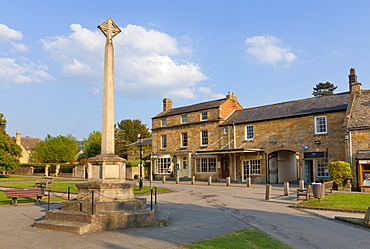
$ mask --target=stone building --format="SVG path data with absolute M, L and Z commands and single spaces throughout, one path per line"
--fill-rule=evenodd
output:
M 370 91 L 361 90 L 361 83 L 357 82 L 355 70 L 351 68 L 350 77 L 350 91 L 342 93 L 243 109 L 237 101 L 235 94 L 229 93 L 225 99 L 201 103 L 194 105 L 172 109 L 172 101 L 164 99 L 164 111 L 153 118 L 153 155 L 154 175 L 171 174 L 186 177 L 194 176 L 198 179 L 207 179 L 210 175 L 215 180 L 221 180 L 229 177 L 234 181 L 244 182 L 250 175 L 252 182 L 267 183 L 278 183 L 303 179 L 307 182 L 329 179 L 328 164 L 333 161 L 350 161 L 354 170 L 354 184 L 363 185 L 368 178 L 370 187 Z M 208 115 L 206 119 L 202 120 L 204 115 Z
M 36 144 L 42 140 L 39 138 L 32 138 L 28 136 L 24 137 L 21 137 L 21 133 L 17 130 L 16 135 L 16 137 L 13 137 L 16 143 L 17 144 L 21 147 L 22 151 L 21 153 L 21 157 L 19 159 L 21 164 L 22 163 L 29 163 L 31 158 L 31 155 L 33 151 Z
M 234 93 L 229 92 L 226 98 L 178 108 L 172 108 L 172 100 L 168 99 L 163 99 L 163 111 L 159 114 L 152 118 L 152 145 L 153 149 L 152 162 L 154 175 L 170 174 L 182 177 L 190 177 L 195 174 L 197 178 L 202 178 L 206 174 L 200 173 L 195 169 L 201 161 L 207 168 L 207 173 L 217 178 L 216 161 L 214 158 L 210 159 L 206 156 L 196 154 L 197 151 L 206 151 L 211 148 L 218 147 L 217 141 L 220 140 L 219 126 L 230 114 L 236 110 L 242 109 L 242 106 L 238 103 L 237 98 Z

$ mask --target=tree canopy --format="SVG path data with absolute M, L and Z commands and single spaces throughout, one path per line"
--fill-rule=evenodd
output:
M 319 83 L 315 85 L 317 86 L 313 88 L 313 96 L 317 97 L 321 96 L 330 95 L 334 94 L 334 92 L 337 88 L 337 86 L 333 86 L 335 85 L 329 82 L 325 82 L 327 83 Z
M 84 139 L 84 146 L 85 148 L 83 156 L 87 157 L 88 158 L 93 157 L 100 154 L 101 152 L 101 143 L 102 135 L 100 131 L 92 131 L 94 132 L 90 133 L 88 138 L 86 139 Z
M 151 134 L 146 124 L 144 124 L 139 120 L 138 120 L 125 119 L 117 123 L 116 127 L 115 142 L 115 154 L 124 158 L 127 158 L 128 154 L 128 145 L 137 141 L 138 140 L 138 136 L 140 133 L 142 137 L 149 138 L 151 137 Z
M 77 155 L 78 151 L 78 144 L 77 140 L 73 136 L 69 134 L 65 136 L 60 135 L 56 137 L 54 137 L 48 134 L 46 138 L 42 142 L 37 143 L 34 149 L 33 157 L 34 161 L 42 163 L 63 163 L 71 161 Z
M 19 159 L 18 159 L 21 155 L 22 150 L 20 146 L 16 144 L 13 138 L 6 134 L 6 119 L 5 119 L 3 114 L 0 113 L 0 171 L 4 172 L 5 171 L 9 171 L 14 172 L 15 169 L 19 167 Z

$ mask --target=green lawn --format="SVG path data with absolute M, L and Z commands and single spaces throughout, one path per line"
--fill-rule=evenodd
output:
M 335 193 L 328 195 L 324 198 L 320 199 L 320 203 L 318 203 L 318 199 L 313 199 L 308 201 L 308 202 L 301 203 L 297 206 L 321 207 L 336 208 L 350 209 L 363 210 L 367 210 L 370 205 L 370 194 L 345 193 Z
M 293 248 L 289 246 L 268 235 L 268 234 L 256 228 L 246 229 L 228 233 L 217 237 L 212 239 L 200 241 L 184 247 L 179 247 L 179 249 L 220 249 L 218 248 L 227 249 L 240 249 L 257 248 L 282 249 Z

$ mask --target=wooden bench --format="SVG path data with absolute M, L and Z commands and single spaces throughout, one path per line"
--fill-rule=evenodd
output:
M 50 177 L 42 177 L 42 179 L 37 179 L 35 182 L 35 186 L 38 187 L 45 188 L 49 186 L 49 185 L 53 186 L 53 182 L 54 178 Z
M 313 197 L 312 186 L 310 185 L 307 186 L 309 187 L 302 189 L 297 189 L 297 201 L 299 200 L 300 196 L 304 196 L 306 201 L 308 201 L 309 198 Z
M 328 194 L 333 192 L 333 181 L 328 181 L 330 182 L 324 182 L 325 195 L 326 194 Z
M 42 188 L 29 188 L 27 189 L 6 189 L 6 195 L 8 198 L 12 198 L 12 205 L 17 206 L 18 200 L 18 198 L 28 197 L 32 197 L 36 198 L 37 202 L 39 202 L 41 205 L 42 198 L 44 194 L 44 189 Z

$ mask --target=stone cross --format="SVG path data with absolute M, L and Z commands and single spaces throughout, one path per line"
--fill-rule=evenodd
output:
M 122 31 L 120 29 L 110 17 L 108 19 L 98 26 L 98 27 L 103 33 L 106 37 L 105 51 L 104 64 L 104 91 L 103 100 L 102 123 L 102 136 L 101 155 L 114 155 L 115 150 L 114 149 L 114 50 L 113 46 L 112 39 Z

